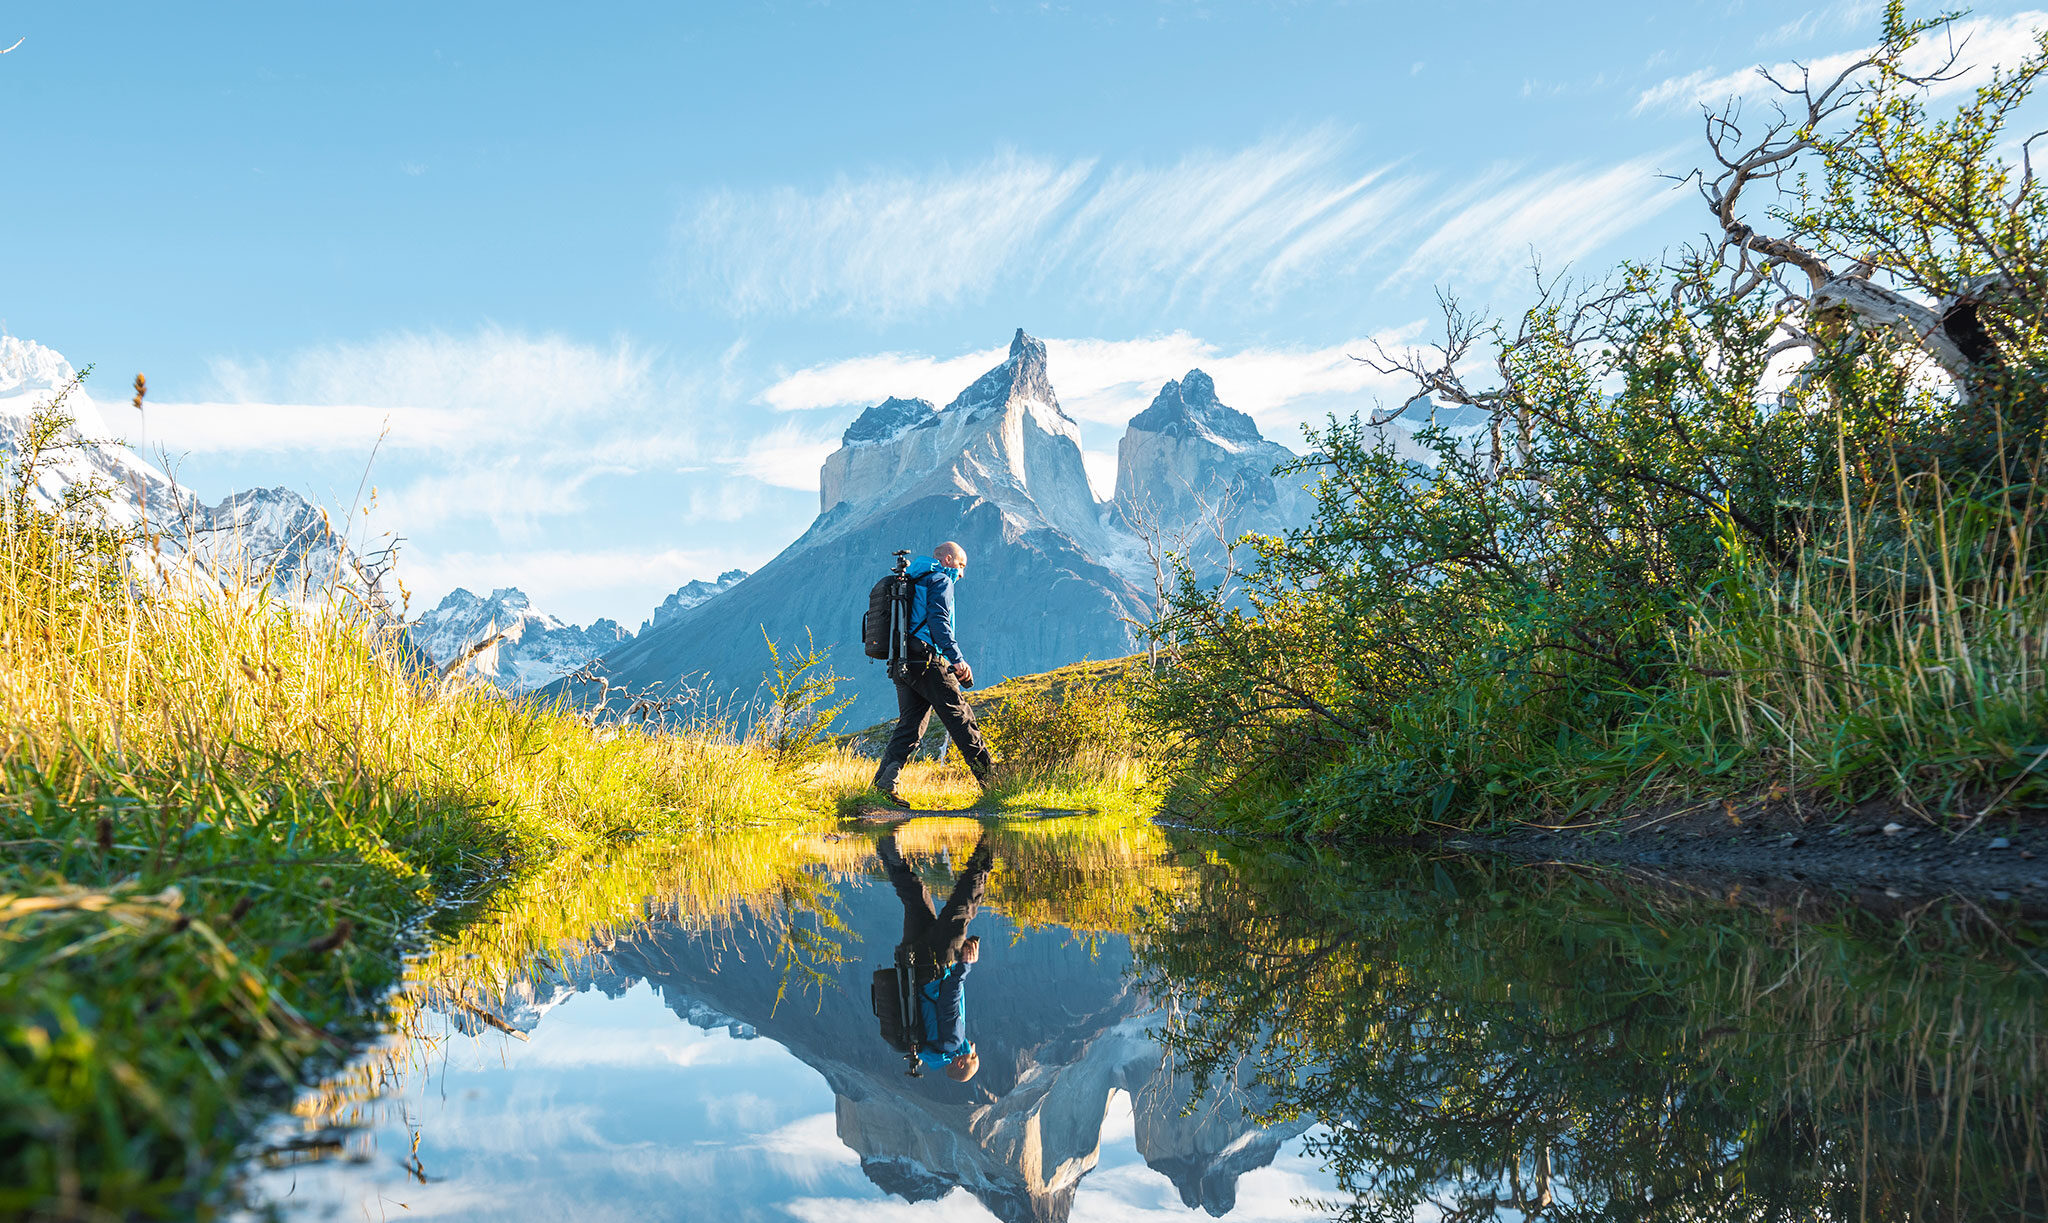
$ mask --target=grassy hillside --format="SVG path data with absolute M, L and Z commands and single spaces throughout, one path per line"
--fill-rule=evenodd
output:
M 137 542 L 100 528 L 91 496 L 52 512 L 25 494 L 18 460 L 0 498 L 0 898 L 0 1215 L 192 1217 L 219 1190 L 234 1143 L 283 1089 L 346 1054 L 424 914 L 540 868 L 643 836 L 829 813 L 831 780 L 799 742 L 742 742 L 728 726 L 702 724 L 660 737 L 605 726 L 419 673 L 360 608 L 306 614 L 268 600 L 259 582 L 225 593 L 199 582 L 179 594 L 131 582 L 122 558 Z
M 1084 810 L 1130 816 L 1150 813 L 1158 797 L 1146 749 L 1128 697 L 1129 682 L 1143 666 L 1142 655 L 1081 662 L 1034 675 L 1015 677 L 969 696 L 997 764 L 994 786 L 983 796 L 934 717 L 898 787 L 920 809 L 979 809 L 987 811 Z M 896 724 L 892 719 L 840 739 L 842 760 L 837 766 L 847 787 L 871 774 Z M 848 802 L 867 807 L 872 799 L 855 797 Z

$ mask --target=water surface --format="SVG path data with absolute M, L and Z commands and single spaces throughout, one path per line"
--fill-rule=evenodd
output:
M 296 1218 L 623 1219 L 1252 1219 L 2043 1218 L 2041 1088 L 2048 1078 L 2038 927 L 2018 915 L 1931 909 L 1901 913 L 1421 855 L 1349 860 L 1224 845 L 1091 819 L 995 824 L 922 818 L 890 834 L 939 904 L 982 839 L 996 850 L 965 1007 L 981 1068 L 969 1083 L 920 1073 L 883 1040 L 868 988 L 903 933 L 903 907 L 875 852 L 883 829 L 734 834 L 528 882 L 422 956 L 391 1006 L 391 1037 L 271 1126 L 248 1181 L 255 1207 Z

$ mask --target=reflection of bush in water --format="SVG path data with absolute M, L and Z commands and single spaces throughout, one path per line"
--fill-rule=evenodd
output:
M 1589 878 L 1403 862 L 1386 868 L 1254 857 L 1204 872 L 1184 906 L 1160 916 L 1138 941 L 1141 970 L 1152 989 L 1182 999 L 1165 1040 L 1196 1071 L 1251 1057 L 1278 1101 L 1269 1120 L 1308 1115 L 1331 1128 L 1311 1145 L 1339 1177 L 1345 1219 L 1408 1219 L 1427 1202 L 1460 1219 L 1549 1204 L 1545 1219 L 2043 1217 L 2041 1100 L 2048 1089 L 2048 1035 L 2039 1026 L 2043 976 L 2001 952 L 1996 935 L 1962 932 L 1938 914 L 1883 928 L 1861 914 L 1821 925 L 1717 900 L 1618 893 Z

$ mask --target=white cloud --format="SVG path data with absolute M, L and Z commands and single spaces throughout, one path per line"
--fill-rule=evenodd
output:
M 1558 188 L 1561 173 L 1600 183 L 1635 166 L 1517 176 L 1491 171 L 1461 190 L 1399 163 L 1362 163 L 1349 133 L 1326 126 L 1228 151 L 1197 151 L 1166 165 L 1047 161 L 1008 153 L 967 169 L 844 177 L 814 192 L 782 187 L 749 193 L 718 191 L 684 208 L 672 238 L 685 292 L 702 294 L 735 314 L 820 311 L 887 319 L 931 306 L 987 297 L 1003 287 L 1058 284 L 1064 292 L 1127 303 L 1133 299 L 1234 296 L 1263 302 L 1306 283 L 1353 274 L 1377 259 L 1398 257 L 1429 236 L 1449 205 L 1479 188 L 1524 196 Z M 959 381 L 934 369 L 932 382 L 956 389 Z
M 174 454 L 195 453 L 306 451 L 353 451 L 365 454 L 383 438 L 383 445 L 396 449 L 444 449 L 460 443 L 467 431 L 467 420 L 459 413 L 437 408 L 401 408 L 355 404 L 319 404 L 260 402 L 150 402 L 146 408 L 145 433 L 150 451 L 162 448 Z
M 1114 497 L 1118 462 L 1118 457 L 1115 451 L 1084 450 L 1082 455 L 1084 468 L 1092 491 L 1099 500 L 1109 501 Z
M 1931 86 L 1926 94 L 1937 98 L 1977 88 L 1987 81 L 1995 67 L 2010 67 L 2038 49 L 2038 33 L 2048 22 L 2048 12 L 2032 10 L 2001 18 L 1982 18 L 1960 21 L 1924 40 L 1904 56 L 1903 66 L 1908 73 L 1922 74 L 1934 71 L 1954 52 L 1964 70 Z M 1664 80 L 1639 94 L 1633 113 L 1664 109 L 1718 108 L 1730 101 L 1783 96 L 1759 68 L 1748 68 L 1722 75 L 1709 68 Z M 1769 66 L 1769 75 L 1789 84 L 1801 80 L 1802 65 L 1816 83 L 1827 82 L 1872 51 L 1868 46 L 1800 62 L 1786 61 Z M 1796 38 L 1806 29 L 1800 20 L 1783 27 L 1779 33 Z
M 1479 181 L 1451 201 L 1454 210 L 1415 248 L 1388 283 L 1423 281 L 1489 283 L 1527 267 L 1533 254 L 1552 268 L 1587 255 L 1606 242 L 1691 196 L 1673 189 L 1675 184 L 1659 177 L 1658 160 L 1640 157 L 1606 169 L 1560 168 L 1525 179 L 1506 169 Z
M 1789 44 L 1812 38 L 1819 34 L 1845 28 L 1868 28 L 1874 24 L 1882 6 L 1877 0 L 1838 0 L 1819 8 L 1806 11 L 1757 38 L 1759 47 Z
M 564 473 L 524 466 L 515 458 L 481 466 L 427 474 L 395 488 L 382 489 L 378 498 L 383 520 L 410 532 L 427 531 L 450 522 L 474 519 L 490 522 L 502 534 L 531 530 L 542 518 L 575 514 L 585 509 L 584 486 L 608 472 L 605 468 L 595 467 Z
M 823 303 L 837 310 L 890 313 L 950 301 L 987 289 L 996 269 L 1019 256 L 1074 194 L 1093 168 L 1089 161 L 1062 163 L 1005 154 L 963 171 L 942 170 L 923 176 L 877 175 L 857 180 L 843 177 L 821 191 L 807 194 L 785 186 L 754 195 L 724 190 L 708 196 L 678 219 L 674 237 L 684 291 L 709 293 L 737 314 L 804 308 Z
M 1268 423 L 1296 424 L 1292 414 L 1304 403 L 1324 397 L 1392 391 L 1397 383 L 1352 357 L 1371 355 L 1375 341 L 1390 348 L 1412 341 L 1422 327 L 1418 323 L 1324 348 L 1252 347 L 1228 351 L 1183 331 L 1132 340 L 1046 339 L 1049 370 L 1064 409 L 1079 421 L 1120 427 L 1150 403 L 1163 383 L 1198 367 L 1215 378 L 1221 400 Z M 943 359 L 904 353 L 872 354 L 812 367 L 785 377 L 762 392 L 758 399 L 785 411 L 846 409 L 873 404 L 891 395 L 920 395 L 941 403 L 1003 357 L 1000 349 Z M 742 467 L 762 480 L 787 487 L 816 488 L 816 466 L 837 444 L 836 430 L 817 433 L 789 425 L 756 444 Z M 1084 455 L 1096 476 L 1106 463 L 1113 484 L 1114 455 Z
M 184 454 L 253 451 L 367 451 L 384 431 L 386 449 L 460 450 L 511 442 L 571 421 L 583 426 L 647 410 L 663 401 L 665 389 L 654 374 L 654 355 L 623 340 L 602 347 L 553 335 L 531 336 L 488 326 L 467 337 L 436 333 L 401 333 L 371 341 L 309 348 L 275 364 L 221 359 L 211 363 L 218 396 L 193 402 L 152 402 L 146 410 L 149 446 Z
M 1389 167 L 1347 173 L 1341 165 L 1347 139 L 1327 126 L 1295 139 L 1266 141 L 1234 153 L 1197 153 L 1165 168 L 1122 167 L 1111 170 L 1058 234 L 1048 259 L 1056 268 L 1089 270 L 1088 288 L 1104 296 L 1120 296 L 1153 288 L 1210 293 L 1248 284 L 1268 293 L 1306 272 L 1307 255 L 1292 251 L 1302 230 L 1314 229 L 1313 249 L 1354 263 L 1390 239 L 1389 225 L 1421 187 L 1420 179 L 1388 180 Z
M 791 411 L 876 401 L 891 394 L 906 398 L 923 398 L 942 406 L 981 373 L 1005 358 L 1006 348 L 992 348 L 945 359 L 889 352 L 807 368 L 781 378 L 757 398 L 775 411 Z M 872 395 L 872 388 L 883 384 L 893 388 L 883 395 Z
M 775 487 L 815 492 L 819 489 L 819 470 L 824 461 L 839 445 L 837 429 L 806 428 L 792 423 L 783 425 L 748 442 L 737 456 L 727 462 L 738 473 Z

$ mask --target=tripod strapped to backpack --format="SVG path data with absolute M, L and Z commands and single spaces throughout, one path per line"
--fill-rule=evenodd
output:
M 922 1001 L 916 983 L 913 952 L 907 944 L 896 948 L 893 967 L 874 970 L 871 986 L 871 1003 L 886 1041 L 905 1055 L 908 1077 L 922 1077 L 923 1067 L 919 1054 L 923 1036 Z

